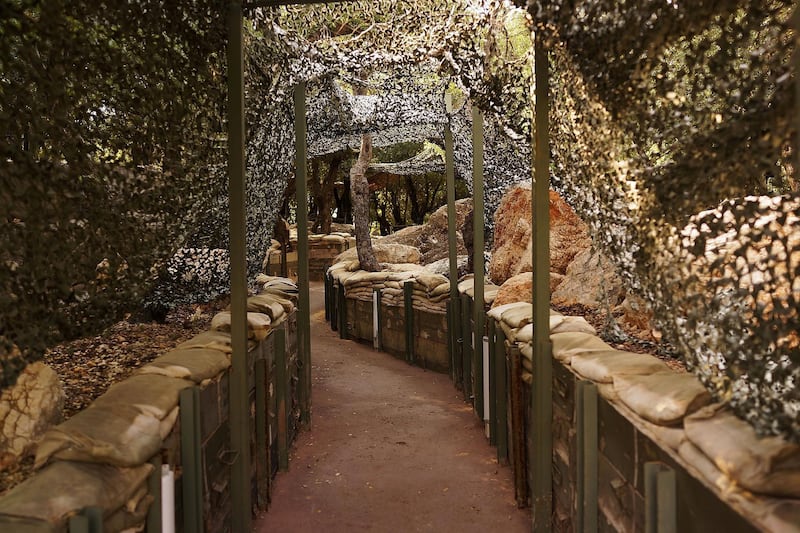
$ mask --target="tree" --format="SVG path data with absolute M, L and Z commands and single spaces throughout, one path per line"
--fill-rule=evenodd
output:
M 361 269 L 374 272 L 382 270 L 375 256 L 370 235 L 370 201 L 369 186 L 366 174 L 372 155 L 372 135 L 364 134 L 361 139 L 361 144 L 358 159 L 351 169 L 350 173 L 351 183 L 351 194 L 357 251 Z

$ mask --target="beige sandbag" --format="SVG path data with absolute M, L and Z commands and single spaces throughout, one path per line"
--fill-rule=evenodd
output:
M 651 355 L 609 349 L 575 353 L 571 358 L 570 362 L 572 369 L 585 378 L 600 383 L 611 383 L 617 376 L 634 375 L 642 375 L 672 372 L 664 362 Z
M 232 354 L 231 341 L 231 337 L 229 333 L 218 331 L 207 331 L 201 333 L 186 341 L 178 345 L 176 349 L 202 348 L 218 350 L 228 354 Z
M 585 333 L 593 335 L 598 334 L 592 325 L 588 323 L 584 317 L 576 316 L 557 316 L 551 315 L 550 320 L 550 330 L 551 334 L 556 333 L 567 333 L 571 332 L 576 333 Z
M 800 446 L 775 436 L 759 437 L 749 424 L 735 416 L 731 410 L 721 404 L 714 404 L 698 411 L 684 420 L 684 426 L 687 439 L 700 449 L 715 465 L 723 473 L 737 485 L 753 492 L 783 497 L 800 498 Z
M 160 449 L 162 441 L 160 419 L 148 413 L 144 413 L 134 405 L 114 405 L 100 406 L 92 406 L 81 411 L 63 423 L 47 431 L 37 449 L 35 461 L 35 468 L 41 467 L 53 457 L 64 460 L 105 463 L 125 467 L 132 467 L 144 463 Z
M 218 375 L 227 369 L 231 363 L 228 355 L 218 350 L 199 348 L 192 348 L 188 349 L 175 349 L 157 358 L 138 370 L 139 374 L 167 376 L 177 378 L 189 379 L 195 383 L 199 383 Z
M 264 340 L 268 335 L 271 324 L 271 320 L 269 316 L 263 313 L 247 312 L 247 322 L 248 338 L 258 341 Z M 231 325 L 231 313 L 227 311 L 223 311 L 214 316 L 211 323 L 211 329 L 215 331 L 220 331 L 230 333 Z
M 109 390 L 98 398 L 92 403 L 92 407 L 101 407 L 117 405 L 133 405 L 142 411 L 159 419 L 163 419 L 178 405 L 180 391 L 193 385 L 192 381 L 159 375 L 140 375 L 132 376 L 111 386 Z
M 10 517 L 29 517 L 31 522 L 38 520 L 51 524 L 54 531 L 64 531 L 69 517 L 88 507 L 99 507 L 110 513 L 126 507 L 130 500 L 136 500 L 154 467 L 147 463 L 131 468 L 120 468 L 109 465 L 63 461 L 58 461 L 33 475 L 0 498 L 0 531 L 20 531 L 5 527 Z
M 685 373 L 660 373 L 648 375 L 617 375 L 613 377 L 614 389 L 619 399 L 632 410 L 646 420 L 659 425 L 672 425 L 680 423 L 685 416 L 694 412 L 711 402 L 711 395 L 694 375 Z
M 262 313 L 268 315 L 272 321 L 279 320 L 286 311 L 287 305 L 290 310 L 295 306 L 288 300 L 269 293 L 263 293 L 258 295 L 247 298 L 247 312 Z
M 508 310 L 517 307 L 521 307 L 526 306 L 530 308 L 532 306 L 528 303 L 522 302 L 514 302 L 502 305 L 501 305 L 491 309 L 487 312 L 487 316 L 493 318 L 497 321 L 502 321 L 502 314 Z
M 508 309 L 502 313 L 501 320 L 506 323 L 511 327 L 517 329 L 531 323 L 532 319 L 532 305 L 526 305 L 513 307 Z
M 553 348 L 553 357 L 569 365 L 572 356 L 581 353 L 586 353 L 600 351 L 609 351 L 613 350 L 609 345 L 604 342 L 597 336 L 583 332 L 567 332 L 563 333 L 552 333 L 550 336 Z

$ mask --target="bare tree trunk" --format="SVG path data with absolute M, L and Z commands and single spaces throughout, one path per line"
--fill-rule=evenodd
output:
M 372 138 L 370 134 L 363 134 L 359 156 L 356 162 L 350 170 L 351 186 L 351 196 L 353 208 L 353 219 L 355 228 L 356 246 L 361 269 L 367 271 L 380 271 L 381 267 L 376 259 L 372 246 L 369 228 L 370 223 L 369 210 L 370 195 L 366 172 L 372 156 Z
M 336 156 L 328 163 L 328 170 L 317 192 L 316 203 L 318 207 L 318 215 L 314 230 L 326 234 L 330 233 L 332 221 L 331 205 L 333 200 L 335 179 L 338 174 L 342 161 L 342 157 Z

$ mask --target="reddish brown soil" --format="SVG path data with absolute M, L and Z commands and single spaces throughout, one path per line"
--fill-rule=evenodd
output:
M 313 405 L 311 431 L 302 431 L 291 453 L 289 472 L 277 474 L 270 510 L 255 522 L 254 531 L 322 532 L 353 531 L 399 532 L 424 531 L 449 532 L 530 531 L 530 511 L 516 508 L 510 467 L 497 465 L 495 449 L 489 446 L 483 432 L 483 427 L 446 375 L 425 371 L 354 341 L 344 341 L 323 322 L 321 285 L 312 285 L 312 321 Z

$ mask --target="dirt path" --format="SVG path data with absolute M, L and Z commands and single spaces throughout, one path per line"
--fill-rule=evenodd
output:
M 254 532 L 322 532 L 355 531 L 397 532 L 425 531 L 448 532 L 530 531 L 529 511 L 515 508 L 510 468 L 496 464 L 495 453 L 483 435 L 482 427 L 446 375 L 425 371 L 353 341 L 343 341 L 324 323 L 322 284 L 311 285 L 313 389 L 312 431 L 302 431 L 291 453 L 290 470 L 277 476 L 271 509 L 255 523 Z

